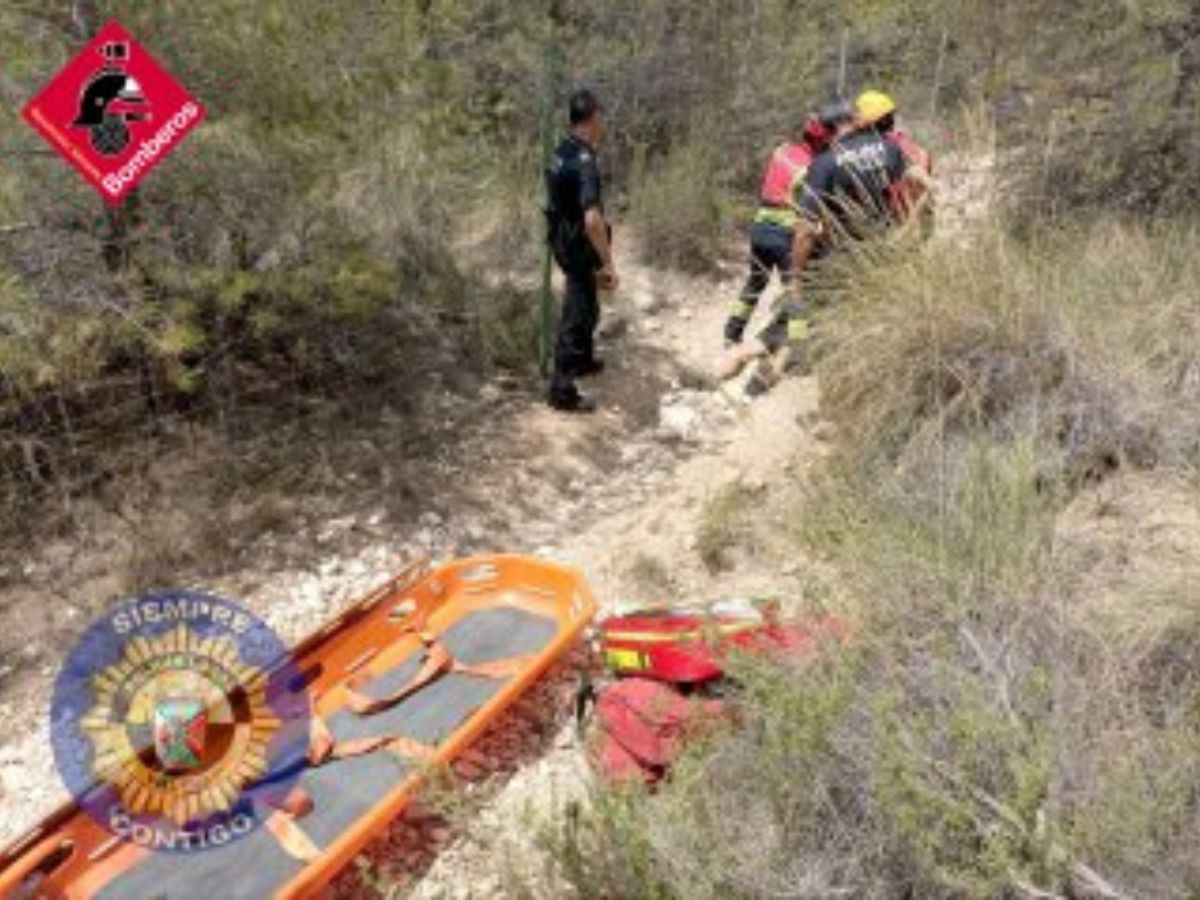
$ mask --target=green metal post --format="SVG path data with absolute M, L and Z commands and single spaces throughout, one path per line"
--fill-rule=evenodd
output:
M 543 93 L 540 125 L 542 146 L 542 174 L 547 170 L 554 148 L 555 130 L 554 126 L 559 77 L 559 62 L 555 38 L 554 11 L 547 19 L 547 30 L 544 48 Z M 540 369 L 544 377 L 550 375 L 552 345 L 553 297 L 551 284 L 552 264 L 549 246 L 544 242 L 542 247 L 539 346 Z M 541 189 L 543 209 L 548 205 L 547 187 L 543 176 Z
M 541 285 L 539 341 L 539 362 L 542 375 L 547 376 L 550 371 L 550 333 L 552 325 L 552 308 L 553 302 L 551 280 L 551 255 L 548 243 L 544 241 L 541 253 Z M 541 127 L 542 135 L 542 174 L 546 171 L 553 149 L 553 139 L 551 127 L 550 103 L 544 96 Z M 543 209 L 547 208 L 549 200 L 544 176 L 541 190 Z

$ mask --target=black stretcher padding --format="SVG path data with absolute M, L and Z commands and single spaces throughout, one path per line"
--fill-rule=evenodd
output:
M 94 895 L 100 900 L 265 900 L 303 868 L 303 864 L 286 853 L 265 826 L 253 834 L 218 849 L 189 853 L 156 852 L 116 878 Z M 443 676 L 394 707 L 363 717 L 343 709 L 326 722 L 338 742 L 375 736 L 406 737 L 433 747 L 442 742 L 497 692 L 507 680 L 453 673 Z M 330 762 L 305 771 L 297 783 L 313 799 L 313 811 L 297 821 L 301 829 L 320 849 L 328 846 L 368 812 L 420 762 L 408 763 L 390 752 L 379 752 Z M 558 632 L 554 621 L 514 608 L 492 608 L 469 613 L 439 638 L 453 657 L 465 664 L 478 664 L 540 652 Z M 423 648 L 358 690 L 368 696 L 378 697 L 393 693 L 408 683 L 419 669 L 424 656 Z

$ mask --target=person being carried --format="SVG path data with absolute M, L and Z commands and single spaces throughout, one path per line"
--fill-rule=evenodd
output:
M 598 289 L 611 290 L 618 284 L 612 256 L 611 229 L 603 210 L 600 174 L 595 152 L 603 137 L 605 125 L 602 106 L 590 90 L 580 88 L 569 99 L 570 132 L 553 154 L 545 175 L 547 186 L 548 241 L 552 253 L 567 282 L 558 327 L 548 405 L 563 412 L 592 412 L 596 407 L 595 400 L 579 391 L 574 379 L 600 373 L 604 363 L 595 356 L 594 333 L 599 320 Z

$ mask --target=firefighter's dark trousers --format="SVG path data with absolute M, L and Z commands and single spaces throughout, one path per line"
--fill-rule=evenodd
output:
M 590 269 L 565 271 L 566 285 L 556 343 L 553 374 L 550 388 L 551 396 L 561 399 L 569 399 L 576 394 L 575 378 L 585 372 L 595 359 L 594 335 L 599 319 L 596 273 Z
M 791 279 L 793 230 L 776 224 L 756 222 L 751 227 L 751 252 L 750 273 L 738 299 L 731 310 L 726 325 L 726 339 L 733 342 L 740 341 L 745 328 L 770 280 L 772 273 L 778 271 L 786 289 Z

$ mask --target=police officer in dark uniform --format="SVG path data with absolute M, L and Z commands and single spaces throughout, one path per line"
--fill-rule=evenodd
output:
M 569 412 L 589 412 L 595 409 L 595 401 L 578 390 L 574 379 L 600 373 L 604 363 L 595 356 L 594 332 L 599 320 L 598 289 L 612 290 L 617 280 L 611 255 L 611 231 L 603 212 L 600 175 L 595 153 L 604 131 L 603 110 L 593 92 L 582 88 L 571 96 L 569 104 L 570 133 L 555 151 L 546 173 L 547 193 L 548 239 L 553 256 L 566 277 L 566 287 L 555 350 L 554 369 L 548 399 L 553 408 Z

